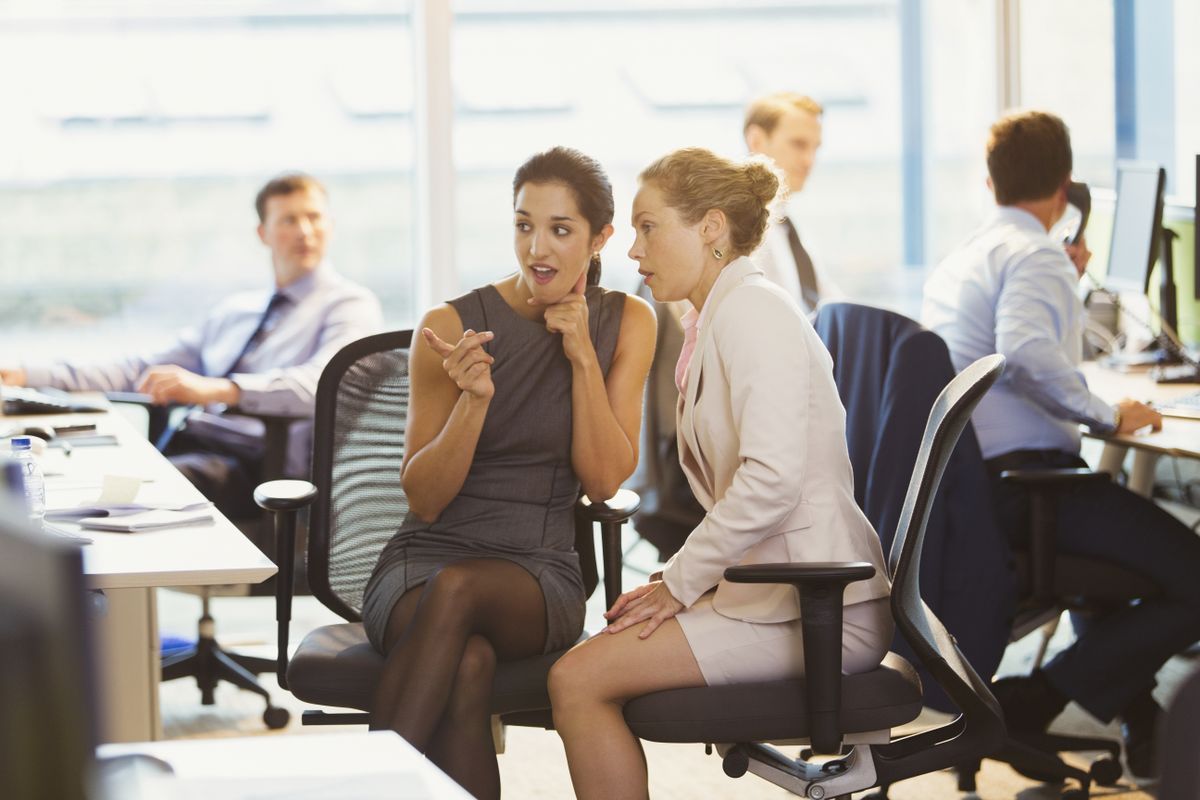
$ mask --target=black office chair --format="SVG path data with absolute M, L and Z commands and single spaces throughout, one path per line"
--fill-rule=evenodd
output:
M 846 415 L 847 445 L 855 479 L 854 498 L 879 535 L 884 552 L 890 552 L 906 497 L 907 485 L 921 447 L 924 426 L 938 395 L 957 373 L 944 340 L 908 317 L 887 310 L 853 303 L 831 303 L 820 307 L 814 326 L 834 361 L 833 375 Z M 950 459 L 942 488 L 930 511 L 921 568 L 923 598 L 948 630 L 976 672 L 990 679 L 1001 662 L 1015 611 L 1016 593 L 1009 542 L 991 516 L 978 513 L 993 504 L 991 486 L 972 427 L 969 422 Z M 899 634 L 892 649 L 916 663 L 924 688 L 924 704 L 950 714 L 957 710 L 924 670 Z
M 212 586 L 197 587 L 203 611 L 197 623 L 197 639 L 195 645 L 164 655 L 161 660 L 162 680 L 166 681 L 193 676 L 200 692 L 202 705 L 214 705 L 215 689 L 221 680 L 260 695 L 267 704 L 262 717 L 268 729 L 281 729 L 289 723 L 290 713 L 287 709 L 273 705 L 268 692 L 259 682 L 257 675 L 274 671 L 277 665 L 274 659 L 241 654 L 225 650 L 216 640 L 214 619 L 211 613 Z M 232 409 L 230 413 L 252 417 L 261 421 L 265 429 L 263 457 L 259 475 L 263 481 L 284 477 L 289 432 L 292 424 L 309 419 L 305 417 L 248 412 Z M 170 415 L 179 406 L 155 406 L 146 397 L 129 393 L 111 393 L 108 398 L 115 402 L 139 405 L 147 409 L 149 417 L 149 437 L 151 442 L 158 442 L 163 429 L 171 422 Z M 273 551 L 277 549 L 268 545 L 270 526 L 263 515 L 233 521 L 258 547 Z
M 1072 468 L 1012 470 L 1001 472 L 1001 480 L 1022 486 L 1030 493 L 1029 546 L 1014 548 L 1018 586 L 1018 609 L 1013 628 L 1013 639 L 1017 640 L 1046 622 L 1059 619 L 1065 610 L 1084 614 L 1105 613 L 1130 602 L 1159 596 L 1162 589 L 1144 576 L 1111 561 L 1057 552 L 1058 499 L 1062 492 L 1093 482 L 1111 480 L 1107 473 Z M 1122 745 L 1113 739 L 1048 733 L 1010 736 L 1003 751 L 994 757 L 1030 776 L 1050 783 L 1072 779 L 1080 783 L 1081 791 L 1063 796 L 1088 797 L 1090 780 L 1104 786 L 1114 786 L 1123 775 L 1119 760 Z M 1065 763 L 1057 754 L 1072 752 L 1103 752 L 1107 755 L 1092 762 L 1086 771 Z M 972 789 L 978 764 L 965 764 L 960 770 L 960 788 Z M 1045 633 L 1034 666 L 1040 665 L 1050 633 Z
M 943 626 L 920 597 L 920 565 L 926 525 L 945 467 L 975 405 L 1002 372 L 1003 357 L 989 355 L 967 368 L 946 387 L 932 407 L 889 557 L 892 582 L 891 608 L 899 630 L 930 674 L 962 712 L 953 721 L 937 728 L 897 739 L 890 738 L 890 729 L 914 720 L 921 711 L 921 685 L 911 664 L 891 653 L 877 669 L 858 675 L 841 674 L 842 601 L 846 584 L 871 577 L 875 569 L 867 563 L 823 564 L 770 564 L 730 567 L 724 576 L 732 582 L 792 584 L 800 594 L 805 673 L 802 678 L 752 684 L 668 690 L 647 695 L 627 704 L 623 713 L 633 732 L 643 739 L 668 742 L 705 742 L 716 745 L 727 774 L 738 777 L 750 771 L 794 793 L 809 798 L 849 798 L 851 793 L 949 767 L 994 750 L 1004 739 L 1004 722 L 986 681 L 975 673 Z M 820 764 L 789 758 L 761 741 L 808 741 L 817 754 L 839 754 L 844 743 L 850 752 Z
M 305 702 L 361 711 L 343 713 L 305 710 L 302 724 L 365 724 L 384 659 L 368 641 L 361 622 L 362 594 L 381 550 L 399 527 L 409 508 L 399 478 L 403 457 L 409 390 L 408 361 L 411 330 L 376 334 L 348 345 L 335 355 L 322 374 L 318 388 L 314 436 L 313 482 L 277 481 L 263 484 L 254 492 L 258 504 L 274 513 L 280 555 L 277 606 L 279 641 L 277 669 L 280 685 Z M 606 600 L 610 605 L 620 593 L 621 570 L 620 527 L 638 508 L 637 494 L 624 490 L 605 504 L 591 503 L 584 496 L 576 506 L 576 544 L 587 594 L 599 584 L 592 523 L 600 523 L 604 559 Z M 562 651 L 498 665 L 493 690 L 493 712 L 507 723 L 552 727 L 545 676 Z M 287 652 L 292 600 L 290 552 L 293 546 L 297 510 L 310 505 L 307 578 L 314 597 L 347 621 L 319 628 L 306 635 L 289 662 Z
M 1080 599 L 1091 587 L 1095 603 L 1146 590 L 1144 579 L 1108 564 L 1053 553 L 1054 494 L 1072 482 L 1098 479 L 1075 471 L 1028 471 L 1018 479 L 1044 487 L 1035 491 L 1046 498 L 1033 502 L 1034 560 L 1027 549 L 1014 548 L 995 518 L 978 512 L 994 505 L 989 476 L 970 426 L 953 454 L 941 495 L 933 506 L 926 534 L 929 544 L 923 556 L 924 598 L 952 635 L 977 672 L 990 677 L 998 667 L 1007 642 L 1016 641 L 1069 608 L 1088 608 Z M 856 479 L 855 496 L 887 548 L 903 503 L 901 476 L 911 467 L 920 446 L 914 421 L 926 415 L 937 393 L 955 374 L 944 340 L 914 321 L 890 311 L 849 303 L 823 305 L 814 326 L 834 359 L 834 375 L 847 415 L 848 445 Z M 1120 779 L 1119 742 L 1109 739 L 1052 735 L 1021 736 L 994 755 L 1030 776 L 1048 781 L 1077 780 L 1085 793 L 1090 779 L 1107 786 Z M 1106 751 L 1114 757 L 1098 759 L 1087 772 L 1070 766 L 1053 754 L 1070 751 Z M 954 708 L 917 666 L 925 685 L 925 704 L 948 712 Z M 974 760 L 958 767 L 960 791 L 974 791 L 979 762 Z M 907 657 L 910 651 L 899 641 L 895 649 Z

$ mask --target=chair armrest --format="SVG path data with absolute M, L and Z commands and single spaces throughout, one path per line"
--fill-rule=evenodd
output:
M 270 482 L 284 477 L 286 470 L 286 460 L 288 440 L 291 426 L 294 422 L 311 420 L 313 415 L 288 415 L 247 411 L 235 406 L 227 409 L 228 414 L 261 420 L 264 426 L 264 437 L 262 471 L 262 477 Z
M 105 396 L 108 401 L 115 403 L 121 403 L 142 406 L 140 407 L 149 408 L 155 405 L 150 395 L 142 393 L 132 392 L 106 392 Z
M 1111 480 L 1109 473 L 1093 471 L 1086 468 L 1061 468 L 1057 469 L 1029 469 L 1005 470 L 999 475 L 1002 481 L 1032 489 L 1043 488 L 1061 489 L 1083 484 L 1106 482 Z
M 286 678 L 289 631 L 293 596 L 294 562 L 293 558 L 298 512 L 311 504 L 317 494 L 317 489 L 311 482 L 296 480 L 277 480 L 261 484 L 254 490 L 254 499 L 259 506 L 273 515 L 276 545 L 276 564 L 278 571 L 276 582 L 277 658 L 277 678 L 281 687 L 287 691 L 288 686 Z
M 746 565 L 727 568 L 724 573 L 725 579 L 735 583 L 792 584 L 799 593 L 811 746 L 815 753 L 838 753 L 841 741 L 840 720 L 842 669 L 842 626 L 844 591 L 848 584 L 873 577 L 877 569 L 867 562 L 842 562 L 838 563 L 781 563 Z
M 606 607 L 610 609 L 621 593 L 623 554 L 621 543 L 621 528 L 640 508 L 641 499 L 635 492 L 622 488 L 611 498 L 603 502 L 594 502 L 585 495 L 580 496 L 575 506 L 576 526 L 586 526 L 590 530 L 593 523 L 600 523 L 602 560 L 604 567 L 604 576 Z M 596 580 L 595 559 L 580 553 L 581 566 L 586 580 Z
M 254 491 L 254 501 L 265 510 L 275 512 L 290 512 L 297 511 L 310 505 L 317 495 L 317 488 L 310 482 L 301 480 L 276 480 L 260 484 Z
M 620 489 L 612 498 L 602 502 L 593 501 L 585 495 L 581 495 L 578 501 L 578 506 L 581 512 L 594 522 L 613 522 L 622 523 L 628 520 L 639 510 L 641 501 L 639 495 L 629 489 Z
M 1105 472 L 1097 472 L 1084 468 L 1061 468 L 1057 469 L 1023 469 L 1002 471 L 1000 477 L 1003 482 L 1025 488 L 1029 494 L 1029 524 L 1030 538 L 1028 546 L 1029 560 L 1030 602 L 1036 606 L 1052 604 L 1056 601 L 1055 574 L 1057 552 L 1058 494 L 1082 486 L 1111 481 L 1110 475 Z

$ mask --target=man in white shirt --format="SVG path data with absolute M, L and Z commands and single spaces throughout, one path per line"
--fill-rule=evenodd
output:
M 790 196 L 798 195 L 804 188 L 822 142 L 822 106 L 810 97 L 792 92 L 780 92 L 756 98 L 746 109 L 743 131 L 746 145 L 750 153 L 768 156 L 785 175 Z M 820 272 L 801 240 L 795 221 L 786 216 L 770 225 L 758 250 L 751 256 L 769 278 L 789 292 L 807 313 L 814 314 L 818 302 L 837 298 L 842 295 L 828 275 Z
M 98 391 L 136 391 L 148 394 L 154 403 L 192 405 L 185 427 L 159 438 L 159 445 L 183 474 L 230 517 L 255 513 L 251 496 L 262 455 L 264 432 L 261 421 L 238 415 L 236 410 L 301 418 L 313 414 L 317 382 L 326 363 L 344 345 L 382 329 L 381 308 L 373 293 L 335 273 L 324 259 L 332 227 L 325 188 L 313 177 L 299 173 L 280 176 L 265 184 L 256 197 L 257 234 L 271 255 L 272 288 L 235 294 L 214 306 L 199 325 L 182 330 L 170 342 L 98 363 L 59 362 L 0 365 L 0 383 Z M 311 424 L 293 423 L 285 462 L 288 474 L 306 476 L 311 445 Z
M 1086 467 L 1079 455 L 1081 423 L 1096 431 L 1130 433 L 1145 427 L 1161 428 L 1161 415 L 1139 402 L 1127 399 L 1113 407 L 1092 393 L 1079 369 L 1084 311 L 1075 288 L 1090 255 L 1085 244 L 1067 251 L 1047 234 L 1064 212 L 1072 162 L 1069 134 L 1061 119 L 1039 111 L 1008 115 L 993 125 L 987 148 L 989 182 L 998 206 L 992 217 L 932 272 L 926 284 L 922 322 L 945 339 L 958 370 L 982 355 L 998 352 L 1007 358 L 1005 373 L 979 404 L 972 419 L 993 483 L 996 510 L 1003 529 L 1016 544 L 1028 543 L 1028 497 L 1025 490 L 998 480 L 1002 470 Z M 1135 777 L 1152 777 L 1156 706 L 1152 694 L 1156 673 L 1166 660 L 1200 638 L 1200 537 L 1152 502 L 1108 481 L 1064 491 L 1059 499 L 1058 551 L 1112 562 L 1142 574 L 1161 588 L 1159 596 L 1130 604 L 1076 626 L 1077 640 L 1029 678 L 1006 678 L 993 685 L 1012 735 L 1041 733 L 1070 699 L 1104 722 L 1119 716 L 1124 724 L 1127 762 Z

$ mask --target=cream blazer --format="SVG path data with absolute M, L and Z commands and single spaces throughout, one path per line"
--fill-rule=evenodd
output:
M 715 586 L 714 608 L 725 616 L 755 622 L 780 622 L 800 618 L 798 597 L 792 586 L 730 583 L 722 579 L 728 566 L 760 563 L 866 561 L 877 567 L 875 578 L 847 586 L 845 605 L 887 596 L 889 589 L 880 540 L 854 500 L 852 471 L 845 436 L 845 414 L 832 376 L 832 359 L 799 307 L 748 258 L 742 257 L 725 266 L 706 302 L 710 306 L 692 358 L 686 393 L 677 404 L 677 436 L 681 466 L 707 515 L 663 569 L 663 578 L 673 595 L 687 607 Z

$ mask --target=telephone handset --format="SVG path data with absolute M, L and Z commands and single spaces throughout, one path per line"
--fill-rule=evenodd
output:
M 1071 181 L 1067 188 L 1067 202 L 1080 211 L 1081 217 L 1078 227 L 1067 243 L 1074 245 L 1078 244 L 1083 235 L 1090 215 L 1091 197 L 1088 185 L 1083 182 Z

